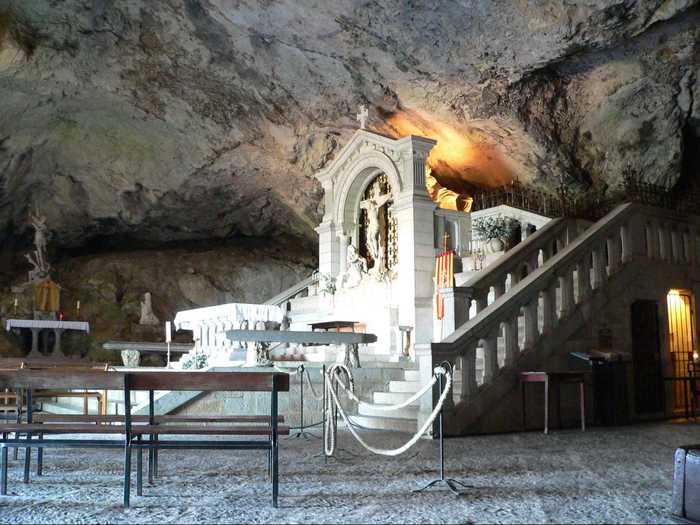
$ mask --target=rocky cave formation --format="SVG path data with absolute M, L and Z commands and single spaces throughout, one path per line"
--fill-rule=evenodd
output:
M 0 314 L 10 312 L 13 285 L 27 278 L 23 254 L 32 242 L 28 211 L 37 205 L 48 218 L 54 262 L 67 296 L 94 300 L 91 322 L 107 315 L 113 328 L 98 328 L 94 340 L 129 336 L 139 293 L 152 290 L 157 311 L 164 319 L 183 307 L 212 304 L 223 299 L 261 301 L 309 273 L 314 265 L 315 231 L 321 215 L 321 188 L 312 175 L 330 159 L 358 127 L 354 117 L 360 102 L 370 107 L 369 128 L 392 135 L 424 134 L 440 141 L 430 162 L 441 183 L 456 190 L 474 185 L 499 185 L 514 179 L 554 192 L 561 184 L 580 192 L 617 188 L 626 169 L 648 182 L 693 188 L 700 168 L 700 8 L 695 0 L 473 1 L 383 0 L 314 2 L 301 0 L 0 0 L 0 301 Z

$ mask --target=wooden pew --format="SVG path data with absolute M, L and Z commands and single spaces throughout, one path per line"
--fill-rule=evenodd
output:
M 29 482 L 30 449 L 70 447 L 90 448 L 121 448 L 125 449 L 124 464 L 124 505 L 128 507 L 130 500 L 131 467 L 132 451 L 137 451 L 137 494 L 142 494 L 142 450 L 156 451 L 162 449 L 266 450 L 269 454 L 273 505 L 277 507 L 278 493 L 278 436 L 290 433 L 288 427 L 279 424 L 278 393 L 289 391 L 289 375 L 277 372 L 124 372 L 93 370 L 22 369 L 11 371 L 0 371 L 0 388 L 18 388 L 27 390 L 27 422 L 0 424 L 0 494 L 7 494 L 7 480 L 8 448 L 25 448 L 24 482 Z M 132 416 L 130 405 L 126 402 L 122 425 L 117 419 L 105 424 L 110 416 L 105 416 L 104 423 L 74 421 L 70 422 L 35 421 L 32 406 L 32 391 L 39 389 L 79 389 L 77 388 L 122 390 L 127 401 L 132 390 L 148 391 L 151 402 L 148 419 Z M 263 424 L 253 424 L 261 420 L 243 421 L 240 416 L 230 416 L 229 424 L 221 424 L 222 416 L 214 416 L 205 426 L 183 425 L 202 421 L 198 416 L 179 418 L 178 425 L 166 424 L 177 420 L 153 415 L 153 394 L 154 390 L 270 392 L 270 410 Z M 197 436 L 201 439 L 179 439 L 159 440 L 158 435 Z M 109 439 L 90 439 L 89 434 L 114 435 Z M 212 436 L 225 436 L 220 440 L 205 439 Z M 58 439 L 49 439 L 53 435 L 63 435 Z M 261 416 L 241 416 L 255 419 Z M 9 433 L 16 433 L 14 438 L 9 438 Z

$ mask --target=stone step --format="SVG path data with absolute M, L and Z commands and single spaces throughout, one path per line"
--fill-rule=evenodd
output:
M 404 393 L 382 392 L 373 392 L 373 403 L 378 404 L 394 405 L 402 403 L 409 399 L 413 394 L 411 393 Z M 411 405 L 419 405 L 420 400 L 415 400 Z
M 419 371 L 417 370 L 406 370 L 404 373 L 404 379 L 407 381 L 418 381 L 419 379 Z
M 415 433 L 417 429 L 417 424 L 416 420 L 388 417 L 381 417 L 361 416 L 352 416 L 351 421 L 356 424 L 369 429 L 402 431 L 403 432 Z
M 398 410 L 386 411 L 380 410 L 368 405 L 360 405 L 358 410 L 359 414 L 364 416 L 387 417 L 403 419 L 411 419 L 416 420 L 419 408 L 415 406 L 404 407 Z
M 389 392 L 396 393 L 407 393 L 411 394 L 417 392 L 421 386 L 418 381 L 389 381 Z

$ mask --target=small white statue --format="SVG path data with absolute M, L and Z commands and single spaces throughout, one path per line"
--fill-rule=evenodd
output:
M 144 295 L 144 299 L 140 302 L 141 308 L 141 315 L 139 323 L 141 325 L 160 325 L 160 321 L 155 315 L 152 309 L 152 301 L 150 292 L 146 292 Z
M 367 263 L 366 259 L 358 254 L 354 245 L 350 244 L 347 249 L 346 264 L 346 269 L 341 280 L 341 286 L 344 288 L 352 288 L 358 286 L 362 280 L 363 276 L 367 273 Z
M 46 218 L 37 210 L 29 215 L 35 231 L 34 236 L 34 242 L 35 250 L 30 254 L 25 254 L 25 257 L 33 267 L 28 276 L 30 282 L 40 282 L 49 278 L 51 267 L 48 262 L 46 251 L 47 247 L 48 231 L 46 224 Z

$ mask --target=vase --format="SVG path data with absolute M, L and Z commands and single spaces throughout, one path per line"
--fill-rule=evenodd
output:
M 493 238 L 488 241 L 488 246 L 491 253 L 495 253 L 499 252 L 504 251 L 505 247 L 505 245 L 504 241 L 500 238 Z
M 139 366 L 140 358 L 140 352 L 137 350 L 122 350 L 121 355 L 124 366 L 128 368 L 136 368 Z

